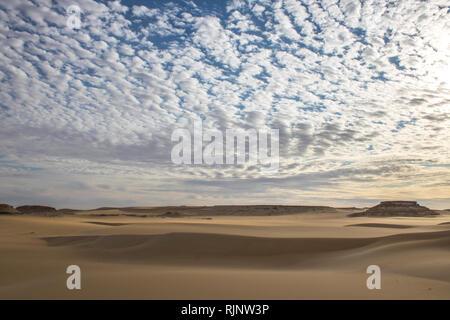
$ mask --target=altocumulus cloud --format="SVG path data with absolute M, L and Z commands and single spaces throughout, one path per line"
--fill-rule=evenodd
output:
M 367 199 L 366 204 L 383 199 L 418 199 L 433 207 L 450 207 L 449 136 L 450 73 L 449 60 L 450 8 L 447 1 L 358 1 L 354 0 L 212 1 L 78 1 L 13 0 L 0 2 L 0 200 L 14 204 L 35 203 L 81 207 L 108 205 L 246 203 L 325 203 L 339 205 L 359 204 L 358 199 Z M 256 166 L 174 166 L 170 160 L 171 144 L 170 135 L 175 128 L 190 127 L 193 116 L 201 116 L 205 128 L 280 129 L 280 170 L 276 176 L 264 177 Z M 81 29 L 67 28 L 67 8 L 74 3 L 81 9 Z

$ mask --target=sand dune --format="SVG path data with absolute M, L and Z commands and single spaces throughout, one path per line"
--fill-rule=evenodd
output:
M 375 251 L 379 254 L 391 253 L 397 250 L 427 249 L 450 251 L 450 231 L 402 234 L 375 238 L 281 238 L 251 237 L 231 235 L 196 233 L 172 233 L 156 235 L 131 235 L 127 234 L 113 235 L 51 237 L 43 238 L 50 246 L 64 246 L 75 253 L 100 261 L 122 261 L 154 264 L 199 265 L 211 265 L 258 268 L 285 267 L 290 268 L 304 264 L 309 261 L 330 259 L 332 253 L 347 254 L 351 251 L 352 255 L 369 251 Z M 445 280 L 450 280 L 450 272 Z
M 71 215 L 58 217 L 0 215 L 0 298 L 62 298 L 67 299 L 90 298 L 209 299 L 403 299 L 450 299 L 450 214 L 431 217 L 346 217 L 355 209 L 337 209 L 330 212 L 305 211 L 297 214 L 244 216 L 230 215 L 193 216 L 186 215 L 169 219 L 159 216 L 147 219 L 137 216 L 90 216 L 92 212 L 78 211 Z M 76 292 L 65 289 L 66 267 L 72 264 L 78 264 L 82 271 L 82 290 Z M 366 267 L 373 264 L 379 265 L 382 271 L 382 290 L 368 290 L 366 286 Z M 96 210 L 97 213 L 118 213 L 116 208 Z M 159 208 L 158 214 L 171 210 Z
M 73 249 L 75 253 L 85 255 L 93 259 L 120 261 L 135 261 L 153 264 L 166 264 L 170 263 L 181 264 L 207 265 L 214 264 L 222 266 L 249 266 L 261 268 L 292 265 L 295 261 L 326 253 L 363 247 L 375 241 L 374 239 L 352 239 L 338 238 L 334 239 L 320 238 L 315 239 L 305 238 L 274 238 L 250 237 L 231 235 L 195 233 L 171 233 L 159 235 L 112 235 L 90 236 L 51 237 L 43 239 L 51 246 L 63 246 Z

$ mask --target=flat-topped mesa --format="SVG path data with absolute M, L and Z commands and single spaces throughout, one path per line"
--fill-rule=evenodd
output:
M 419 217 L 439 215 L 438 213 L 426 207 L 420 205 L 415 201 L 383 201 L 379 204 L 366 210 L 367 211 L 352 214 L 348 216 L 355 217 L 367 216 L 370 217 L 385 217 L 396 216 Z
M 47 206 L 29 205 L 23 205 L 25 206 L 20 206 L 16 208 L 19 213 L 24 214 L 31 214 L 47 216 L 51 216 L 58 215 L 58 211 L 55 208 Z
M 378 206 L 396 206 L 409 207 L 418 206 L 418 205 L 417 201 L 382 201 Z

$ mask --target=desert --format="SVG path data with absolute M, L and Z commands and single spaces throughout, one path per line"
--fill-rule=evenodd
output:
M 160 207 L 105 207 L 92 210 L 59 210 L 49 207 L 38 207 L 16 210 L 4 206 L 9 212 L 0 215 L 0 299 L 280 299 L 450 299 L 450 214 L 444 210 L 435 210 L 432 215 L 401 216 L 398 211 L 392 216 L 382 212 L 379 216 L 354 214 L 360 212 L 372 212 L 380 209 L 336 208 L 324 206 L 248 206 Z M 68 290 L 66 286 L 66 267 L 77 264 L 81 270 L 81 290 Z M 369 290 L 366 285 L 368 265 L 378 265 L 381 270 L 381 290 Z
M 180 319 L 179 305 L 208 308 L 201 300 L 295 300 L 289 316 L 266 314 L 269 319 L 288 319 L 306 314 L 297 300 L 333 299 L 450 299 L 450 1 L 431 0 L 360 1 L 356 0 L 76 0 L 0 0 L 0 300 L 27 299 L 149 299 L 146 303 L 178 313 L 163 318 Z M 186 314 L 200 317 L 214 314 L 210 308 L 196 314 L 188 309 Z M 190 303 L 171 301 L 171 308 L 163 308 L 164 300 L 197 300 Z M 330 310 L 336 318 L 335 308 L 319 308 L 314 303 L 313 312 Z M 345 315 L 359 314 L 339 303 Z M 227 315 L 237 318 L 244 316 L 239 308 Z M 226 316 L 216 304 L 215 318 Z M 32 309 L 36 315 L 54 311 L 46 306 L 43 312 Z M 362 315 L 386 308 L 368 308 Z M 260 306 L 266 303 L 257 301 L 246 306 Z M 397 308 L 403 319 L 406 308 Z

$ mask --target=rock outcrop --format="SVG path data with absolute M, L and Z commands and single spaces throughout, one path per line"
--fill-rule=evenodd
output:
M 23 205 L 25 206 L 20 206 L 16 208 L 21 214 L 34 214 L 39 215 L 50 216 L 57 215 L 58 213 L 56 209 L 52 207 L 45 206 L 29 205 Z
M 0 214 L 17 214 L 18 212 L 13 206 L 6 204 L 0 204 Z
M 415 217 L 419 217 L 439 215 L 440 214 L 426 207 L 420 205 L 415 201 L 384 201 L 379 204 L 362 212 L 354 213 L 348 216 L 355 217 L 360 217 L 364 216 L 371 217 L 389 217 L 398 216 Z

